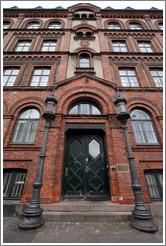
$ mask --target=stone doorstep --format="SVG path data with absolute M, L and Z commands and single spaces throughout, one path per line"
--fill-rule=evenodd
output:
M 52 204 L 40 204 L 40 205 L 44 212 L 97 212 L 98 214 L 104 212 L 111 212 L 109 213 L 118 212 L 116 213 L 124 212 L 122 213 L 131 212 L 134 208 L 134 204 L 116 204 L 111 202 L 105 201 L 107 202 L 91 202 L 87 201 L 83 202 L 77 201 L 78 202 L 69 201 L 71 202 L 64 201 L 63 202 Z M 4 201 L 3 210 L 4 214 L 4 217 L 17 216 L 22 215 L 22 209 L 28 204 L 17 202 L 19 201 Z M 144 204 L 151 212 L 154 216 L 161 217 L 163 216 L 163 206 L 162 202 L 157 202 L 153 203 Z
M 45 220 L 46 221 L 66 222 L 121 222 L 130 221 L 132 217 L 132 213 L 130 212 L 88 212 L 52 212 L 44 211 L 42 216 Z
M 133 210 L 134 209 L 134 205 L 133 204 L 129 205 L 124 204 L 126 205 L 115 204 L 108 202 L 103 203 L 97 202 L 74 202 L 76 203 L 71 202 L 65 203 L 61 202 L 63 203 L 53 204 L 41 204 L 41 207 L 46 211 L 57 211 L 62 212 L 60 211 L 67 212 L 107 212 L 129 212 Z

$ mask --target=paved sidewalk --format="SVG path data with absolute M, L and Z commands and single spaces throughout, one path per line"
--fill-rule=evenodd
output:
M 4 225 L 3 232 L 4 230 L 3 239 L 3 243 L 28 243 L 33 245 L 35 243 L 111 243 L 163 243 L 163 233 L 162 218 L 155 218 L 155 222 L 159 227 L 159 231 L 155 233 L 146 233 L 136 230 L 129 225 L 129 222 L 54 222 L 46 221 L 44 226 L 40 228 L 32 230 L 21 230 L 17 228 L 18 217 L 4 217 Z

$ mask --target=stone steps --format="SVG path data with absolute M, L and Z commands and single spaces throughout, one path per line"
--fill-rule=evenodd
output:
M 69 222 L 79 222 L 83 221 L 92 222 L 103 222 L 130 221 L 132 216 L 132 211 L 135 205 L 133 204 L 116 204 L 109 201 L 96 202 L 94 201 L 61 201 L 60 203 L 48 204 L 40 204 L 41 208 L 43 208 L 43 213 L 42 215 L 46 221 Z M 4 211 L 3 216 L 6 217 L 15 216 L 19 216 L 23 214 L 22 211 L 26 204 L 14 201 L 4 201 Z M 144 205 L 152 212 L 154 217 L 163 217 L 163 206 L 162 202 L 156 202 L 154 203 L 149 203 Z
M 47 211 L 43 211 L 43 218 L 47 221 L 66 222 L 113 222 L 126 221 L 130 221 L 132 216 L 131 213 L 132 212 L 59 212 Z
M 42 207 L 44 211 L 51 211 L 62 212 L 60 211 L 67 212 L 131 212 L 134 208 L 134 204 L 122 204 L 124 205 L 119 204 L 115 204 L 111 202 L 86 202 L 88 201 L 82 202 L 77 201 L 75 202 L 62 202 L 54 204 L 41 204 L 41 208 Z

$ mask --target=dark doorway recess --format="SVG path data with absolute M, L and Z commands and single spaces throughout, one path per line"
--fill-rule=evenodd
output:
M 108 200 L 110 197 L 109 185 L 108 174 L 108 166 L 106 156 L 106 150 L 104 136 L 104 132 L 101 130 L 89 130 L 71 130 L 67 131 L 66 136 L 64 163 L 63 176 L 62 189 L 63 199 L 77 200 L 90 200 L 95 201 Z

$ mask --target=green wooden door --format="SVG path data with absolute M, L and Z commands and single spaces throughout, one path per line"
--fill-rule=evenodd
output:
M 104 200 L 108 199 L 109 190 L 107 170 L 107 166 L 105 158 L 104 140 L 102 135 L 88 134 L 77 134 L 73 135 L 67 135 L 66 144 L 65 162 L 64 169 L 63 188 L 63 192 L 64 198 L 72 198 L 76 199 L 82 198 L 88 200 L 94 199 L 97 200 Z

